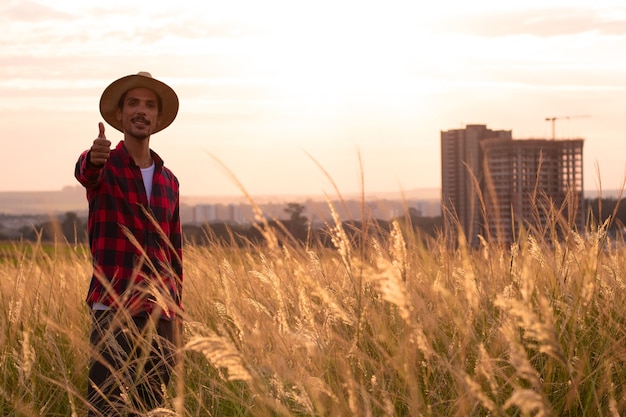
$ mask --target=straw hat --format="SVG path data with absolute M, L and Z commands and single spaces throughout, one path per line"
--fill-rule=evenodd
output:
M 121 122 L 117 120 L 118 103 L 123 94 L 131 89 L 138 88 L 147 88 L 153 91 L 160 97 L 162 105 L 161 118 L 161 122 L 152 133 L 158 132 L 164 129 L 172 123 L 176 117 L 179 106 L 179 101 L 177 96 L 173 89 L 164 83 L 153 78 L 149 72 L 141 72 L 135 75 L 129 75 L 121 78 L 111 83 L 104 91 L 100 100 L 100 112 L 106 122 L 119 131 L 123 131 Z

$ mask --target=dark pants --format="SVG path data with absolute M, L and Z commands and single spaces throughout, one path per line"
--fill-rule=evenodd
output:
M 162 405 L 165 391 L 176 363 L 180 338 L 179 322 L 147 317 L 129 317 L 115 311 L 95 311 L 92 315 L 92 328 L 90 338 L 92 349 L 92 357 L 90 365 L 87 398 L 89 405 L 89 416 L 116 416 L 127 415 L 131 416 L 149 411 Z

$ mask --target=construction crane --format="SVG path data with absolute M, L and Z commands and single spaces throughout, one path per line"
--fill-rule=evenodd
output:
M 586 115 L 576 115 L 574 116 L 561 116 L 547 117 L 546 116 L 545 121 L 549 121 L 551 122 L 552 134 L 552 138 L 554 141 L 555 137 L 555 121 L 561 119 L 583 118 L 591 117 L 592 116 Z

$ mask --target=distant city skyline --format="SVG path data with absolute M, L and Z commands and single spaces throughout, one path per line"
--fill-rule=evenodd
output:
M 0 6 L 0 61 L 0 135 L 6 143 L 0 155 L 0 191 L 52 191 L 76 185 L 72 172 L 79 153 L 88 148 L 98 133 L 98 102 L 103 89 L 117 77 L 145 70 L 170 84 L 178 92 L 181 104 L 178 120 L 151 139 L 151 144 L 180 179 L 182 195 L 242 195 L 243 189 L 252 195 L 285 194 L 311 195 L 361 192 L 396 192 L 421 188 L 441 188 L 439 132 L 482 123 L 495 130 L 511 130 L 514 139 L 551 139 L 554 116 L 555 138 L 584 138 L 585 189 L 619 189 L 624 183 L 626 144 L 626 54 L 626 5 L 623 1 L 533 0 L 514 3 L 491 0 L 424 2 L 409 0 L 372 1 L 340 0 L 311 2 L 234 0 L 215 6 L 212 2 L 190 1 L 183 7 L 174 2 L 156 1 L 148 5 L 115 0 L 104 3 L 31 0 L 6 0 Z M 106 135 L 115 145 L 122 135 L 107 125 Z
M 0 239 L 4 236 L 16 238 L 20 235 L 20 229 L 33 227 L 52 218 L 63 219 L 70 213 L 81 219 L 87 219 L 87 203 L 84 199 L 84 191 L 77 187 L 68 187 L 62 191 L 38 192 L 0 192 Z M 358 197 L 351 196 L 341 200 L 336 197 L 330 198 L 330 203 L 341 221 L 354 220 L 359 221 L 365 218 L 386 221 L 406 215 L 410 211 L 424 217 L 438 217 L 442 212 L 439 198 L 428 198 L 431 193 L 428 189 L 423 198 L 412 194 L 403 198 L 390 196 L 367 200 L 364 206 Z M 251 224 L 259 221 L 250 201 L 236 197 L 219 199 L 213 197 L 189 197 L 181 196 L 180 214 L 183 225 L 200 225 L 208 223 Z M 299 198 L 260 196 L 254 203 L 268 220 L 285 220 L 290 217 L 285 210 L 290 202 L 300 204 L 304 207 L 303 214 L 315 228 L 326 222 L 334 222 L 328 202 L 324 196 L 319 195 L 306 198 Z

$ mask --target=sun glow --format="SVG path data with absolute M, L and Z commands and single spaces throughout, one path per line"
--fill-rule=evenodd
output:
M 353 99 L 360 100 L 362 94 L 395 94 L 408 85 L 411 74 L 411 53 L 406 49 L 416 47 L 414 41 L 419 31 L 393 19 L 384 19 L 381 9 L 364 5 L 337 3 L 330 15 L 327 8 L 319 7 L 302 10 L 292 9 L 279 17 L 271 12 L 261 20 L 264 26 L 259 30 L 263 33 L 251 40 L 250 49 L 247 53 L 257 74 L 264 74 L 266 83 L 272 88 L 274 94 L 290 102 L 340 102 Z
M 98 98 L 102 88 L 118 76 L 144 70 L 174 86 L 181 99 L 180 119 L 160 137 L 159 145 L 186 187 L 204 192 L 206 185 L 189 158 L 200 146 L 234 162 L 237 173 L 250 172 L 252 184 L 262 177 L 263 186 L 303 191 L 303 185 L 286 186 L 284 176 L 258 175 L 259 153 L 270 152 L 272 171 L 285 170 L 305 149 L 312 154 L 328 156 L 329 171 L 340 172 L 351 180 L 352 166 L 342 165 L 358 146 L 369 165 L 371 177 L 380 180 L 380 188 L 395 189 L 398 178 L 408 187 L 437 186 L 438 131 L 470 123 L 484 123 L 493 128 L 513 129 L 517 137 L 550 135 L 549 126 L 543 119 L 554 114 L 594 114 L 592 119 L 574 121 L 579 136 L 590 137 L 585 146 L 588 167 L 597 162 L 606 171 L 604 182 L 623 177 L 622 142 L 626 57 L 625 7 L 622 0 L 530 0 L 523 2 L 440 0 L 432 3 L 413 0 L 319 0 L 311 3 L 288 0 L 235 0 L 224 2 L 155 0 L 144 4 L 118 0 L 97 3 L 68 0 L 7 0 L 0 2 L 1 43 L 0 90 L 0 131 L 14 143 L 3 152 L 0 176 L 10 178 L 13 172 L 23 172 L 22 157 L 33 143 L 62 159 L 50 158 L 47 152 L 32 153 L 32 163 L 48 172 L 44 182 L 36 170 L 1 185 L 6 189 L 52 189 L 75 183 L 71 172 L 57 167 L 73 165 L 75 155 L 66 149 L 82 149 L 98 120 Z M 214 193 L 231 186 L 212 177 L 210 188 Z M 28 124 L 36 114 L 42 123 Z M 304 176 L 293 176 L 293 183 L 302 182 Z M 185 138 L 180 141 L 167 141 L 167 137 Z

